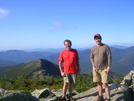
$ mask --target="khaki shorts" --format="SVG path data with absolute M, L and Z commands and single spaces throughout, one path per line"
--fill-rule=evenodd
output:
M 71 83 L 76 83 L 77 75 L 77 73 L 72 73 L 68 74 L 70 73 L 65 73 L 65 74 L 64 78 L 63 76 L 64 82 Z
M 93 67 L 93 81 L 96 82 L 108 83 L 109 74 L 106 73 L 106 69 L 97 69 Z

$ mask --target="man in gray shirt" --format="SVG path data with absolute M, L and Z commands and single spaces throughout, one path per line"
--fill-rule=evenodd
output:
M 96 82 L 97 82 L 98 90 L 99 95 L 97 100 L 95 101 L 104 101 L 102 93 L 102 85 L 104 86 L 107 98 L 107 101 L 111 101 L 110 98 L 110 92 L 108 84 L 108 76 L 110 72 L 111 63 L 112 57 L 111 52 L 109 46 L 104 44 L 100 41 L 102 41 L 102 38 L 100 34 L 95 34 L 94 37 L 94 41 L 95 41 L 97 45 L 94 46 L 91 51 L 90 58 L 93 68 L 93 81 Z

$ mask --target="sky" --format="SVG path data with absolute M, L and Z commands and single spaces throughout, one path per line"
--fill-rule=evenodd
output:
M 64 48 L 63 42 L 66 38 L 72 41 L 72 47 L 75 48 L 92 47 L 95 43 L 93 38 L 94 34 L 99 33 L 102 37 L 102 42 L 109 45 L 113 45 L 134 46 L 134 0 L 0 0 L 0 50 L 17 49 L 21 49 L 48 48 Z

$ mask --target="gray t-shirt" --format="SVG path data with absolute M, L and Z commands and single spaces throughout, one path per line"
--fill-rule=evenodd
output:
M 90 56 L 91 63 L 95 65 L 93 66 L 97 69 L 106 69 L 108 66 L 111 67 L 111 63 L 112 57 L 110 49 L 108 45 L 102 44 L 101 46 L 97 46 L 97 45 L 92 48 Z

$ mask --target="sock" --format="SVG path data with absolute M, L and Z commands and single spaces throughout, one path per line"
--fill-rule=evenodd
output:
M 101 97 L 104 95 L 99 95 Z
M 66 96 L 66 93 L 63 93 L 63 97 Z

